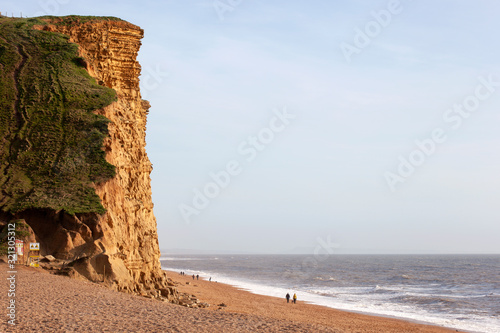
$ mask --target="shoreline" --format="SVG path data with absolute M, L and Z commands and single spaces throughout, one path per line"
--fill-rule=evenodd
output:
M 323 305 L 314 304 L 298 299 L 297 304 L 287 304 L 285 298 L 254 293 L 252 291 L 228 284 L 214 281 L 210 282 L 202 276 L 199 280 L 193 279 L 191 275 L 180 275 L 178 271 L 164 269 L 169 277 L 180 284 L 177 287 L 179 291 L 194 295 L 202 302 L 206 302 L 211 305 L 205 311 L 221 311 L 232 313 L 264 316 L 269 318 L 281 320 L 290 320 L 307 324 L 317 324 L 332 328 L 339 329 L 343 332 L 349 332 L 353 330 L 361 332 L 461 332 L 473 333 L 473 332 L 460 330 L 411 319 L 354 311 L 337 309 Z M 218 307 L 217 304 L 225 304 L 227 307 Z

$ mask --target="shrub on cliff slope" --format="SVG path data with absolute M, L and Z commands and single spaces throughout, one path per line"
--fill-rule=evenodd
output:
M 100 86 L 88 74 L 78 56 L 77 45 L 68 42 L 68 37 L 61 34 L 33 29 L 33 24 L 42 25 L 46 23 L 35 19 L 0 18 L 0 209 L 5 212 L 16 212 L 31 208 L 50 208 L 56 210 L 63 209 L 70 213 L 105 212 L 92 185 L 114 177 L 114 166 L 104 161 L 103 140 L 107 135 L 108 119 L 92 112 L 108 105 L 116 99 L 116 93 L 111 89 Z

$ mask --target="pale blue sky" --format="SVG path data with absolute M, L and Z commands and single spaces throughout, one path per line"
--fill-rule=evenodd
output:
M 31 16 L 38 14 L 116 16 L 143 27 L 145 35 L 139 57 L 143 68 L 142 93 L 152 104 L 148 121 L 147 150 L 154 167 L 152 187 L 161 248 L 182 248 L 247 252 L 285 252 L 297 247 L 313 249 L 318 245 L 318 238 L 330 237 L 339 244 L 338 253 L 500 253 L 500 84 L 500 49 L 495 37 L 500 29 L 500 5 L 495 1 L 320 1 L 103 1 L 42 0 L 38 1 L 2 1 L 0 11 Z M 210 174 L 223 170 L 229 161 L 236 161 L 240 172 L 230 177 L 229 184 L 202 209 L 193 206 L 194 189 L 202 190 L 212 181 Z M 411 156 L 424 159 L 403 182 L 393 183 L 393 191 L 386 180 L 387 172 L 399 177 L 400 156 L 408 160 Z M 434 129 L 441 129 L 446 140 L 436 145 L 428 156 L 423 154 L 414 141 L 430 140 Z M 268 142 L 253 161 L 247 161 L 248 154 L 237 152 L 251 147 L 248 137 L 260 134 Z M 359 29 L 369 34 L 369 45 L 362 47 L 347 60 L 340 45 L 355 45 Z M 269 124 L 284 107 L 294 117 L 269 139 Z M 465 100 L 479 103 L 464 117 L 455 112 L 443 118 L 455 104 L 463 104 Z M 197 209 L 199 214 L 189 216 L 190 224 L 183 217 L 179 207 Z M 219 15 L 214 5 L 230 4 L 232 8 Z M 377 24 L 373 12 L 386 19 Z M 475 97 L 478 90 L 482 99 Z

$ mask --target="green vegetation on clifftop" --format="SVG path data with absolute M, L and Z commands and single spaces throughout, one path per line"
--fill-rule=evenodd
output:
M 71 214 L 92 212 L 105 213 L 104 209 L 94 189 L 94 184 L 106 181 L 114 176 L 114 166 L 106 162 L 103 148 L 103 140 L 108 134 L 107 127 L 108 119 L 93 112 L 98 109 L 108 105 L 117 99 L 113 89 L 99 86 L 82 65 L 86 64 L 78 55 L 78 46 L 68 42 L 68 37 L 58 33 L 36 30 L 31 26 L 46 24 L 38 19 L 16 19 L 0 17 L 0 210 L 12 213 L 31 208 L 63 209 Z

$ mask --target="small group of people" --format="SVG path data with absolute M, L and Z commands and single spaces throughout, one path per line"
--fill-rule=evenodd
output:
M 197 275 L 195 276 L 193 273 L 192 277 L 194 281 L 195 278 L 196 276 L 197 281 L 199 279 L 199 275 Z M 181 271 L 179 274 L 182 276 L 185 276 L 186 275 L 185 272 Z
M 192 277 L 194 281 L 195 278 L 195 276 L 198 281 L 199 279 L 199 275 L 196 275 L 196 277 L 193 273 Z M 181 271 L 179 274 L 182 276 L 185 276 L 185 272 Z
M 296 292 L 295 294 L 294 292 L 292 300 L 294 304 L 296 304 L 297 298 Z M 287 301 L 288 304 L 290 300 L 290 295 L 288 292 L 285 297 Z
M 193 273 L 192 277 L 193 281 L 196 277 L 196 280 L 199 280 L 199 275 L 194 275 Z M 186 275 L 184 271 L 181 271 L 179 274 L 182 276 L 185 276 Z M 211 276 L 209 279 L 209 282 L 211 282 L 212 278 L 211 280 Z

